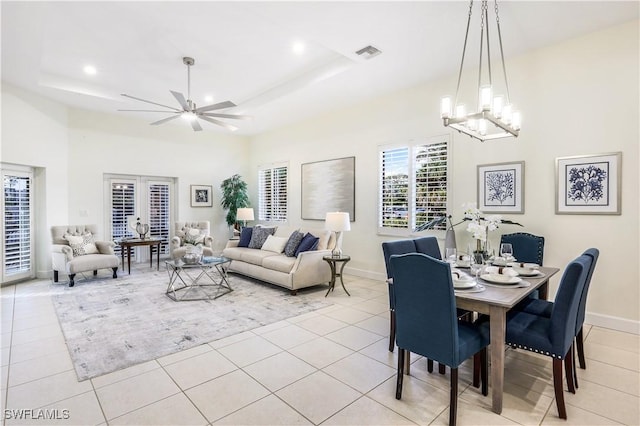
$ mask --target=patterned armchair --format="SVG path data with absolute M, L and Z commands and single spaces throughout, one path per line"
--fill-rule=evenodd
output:
M 174 237 L 172 237 L 170 244 L 171 258 L 175 260 L 181 258 L 186 254 L 188 245 L 202 245 L 203 251 L 203 256 L 213 256 L 213 252 L 212 247 L 214 238 L 210 236 L 210 221 L 201 221 L 199 222 L 175 222 L 174 226 Z

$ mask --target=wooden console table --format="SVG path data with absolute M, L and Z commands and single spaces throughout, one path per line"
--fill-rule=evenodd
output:
M 156 246 L 157 260 L 157 270 L 159 270 L 159 263 L 160 251 L 162 240 L 161 238 L 147 238 L 143 239 L 135 238 L 130 239 L 126 239 L 119 242 L 121 248 L 122 266 L 124 270 L 124 263 L 125 249 L 127 253 L 127 262 L 128 272 L 130 275 L 131 253 L 131 247 L 140 246 L 149 246 L 149 251 L 150 267 L 154 266 L 153 265 L 153 247 Z

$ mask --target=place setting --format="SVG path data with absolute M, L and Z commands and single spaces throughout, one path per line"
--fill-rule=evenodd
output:
M 475 261 L 474 256 L 467 254 L 458 255 L 456 249 L 446 248 L 446 255 L 447 261 L 452 266 L 452 279 L 454 291 L 459 292 L 472 293 L 481 292 L 486 289 L 483 285 L 478 282 L 478 275 L 484 265 Z M 461 268 L 468 269 L 471 274 L 458 270 L 455 268 Z

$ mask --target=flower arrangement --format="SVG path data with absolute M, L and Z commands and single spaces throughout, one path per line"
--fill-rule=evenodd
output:
M 503 221 L 501 215 L 491 215 L 484 217 L 482 216 L 482 212 L 477 208 L 475 203 L 468 203 L 464 205 L 464 218 L 469 221 L 467 227 L 467 231 L 471 233 L 474 239 L 478 240 L 478 242 L 486 242 L 488 236 L 488 232 L 491 231 L 496 230 Z

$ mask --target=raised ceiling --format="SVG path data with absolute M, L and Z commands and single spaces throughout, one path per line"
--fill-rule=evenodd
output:
M 240 123 L 237 133 L 248 135 L 267 131 L 324 112 L 440 77 L 455 73 L 458 67 L 468 8 L 466 1 L 384 2 L 268 2 L 16 2 L 2 1 L 2 80 L 73 107 L 137 117 L 142 125 L 163 118 L 162 114 L 124 113 L 116 109 L 135 109 L 146 105 L 119 96 L 124 93 L 170 105 L 177 103 L 168 90 L 186 93 L 186 72 L 181 57 L 192 56 L 197 61 L 191 72 L 191 95 L 198 106 L 230 99 L 240 106 L 232 111 L 253 115 L 253 121 Z M 636 1 L 504 1 L 499 4 L 506 57 L 638 18 L 640 4 Z M 383 53 L 369 60 L 356 55 L 356 51 L 371 44 Z M 303 54 L 294 54 L 291 49 L 294 42 L 303 42 L 306 47 Z M 98 68 L 95 76 L 86 75 L 82 69 L 88 63 Z M 227 131 L 204 122 L 203 127 L 211 131 Z M 205 102 L 204 95 L 212 96 L 213 100 Z M 437 97 L 424 102 L 439 102 Z

